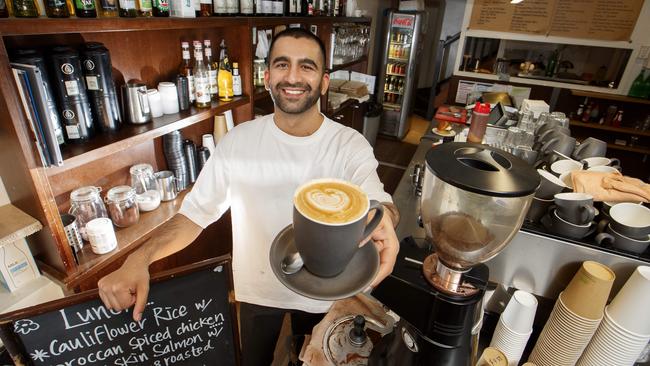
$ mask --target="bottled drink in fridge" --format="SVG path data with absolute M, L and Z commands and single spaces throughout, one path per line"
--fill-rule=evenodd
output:
M 472 114 L 471 122 L 467 138 L 467 142 L 482 143 L 482 141 L 486 131 L 488 119 L 490 112 L 490 104 L 477 102 L 473 111 Z
M 211 106 L 210 87 L 208 71 L 204 63 L 202 46 L 200 41 L 194 41 L 194 55 L 195 61 L 194 70 L 195 102 L 195 106 L 199 108 L 207 108 Z
M 183 60 L 179 69 L 179 73 L 187 78 L 188 93 L 191 104 L 194 100 L 195 95 L 194 86 L 194 78 L 193 67 L 190 62 L 191 59 L 189 47 L 189 42 L 182 42 L 182 60 Z
M 55 47 L 51 53 L 53 76 L 52 74 L 53 87 L 58 97 L 59 116 L 59 120 L 63 122 L 64 130 L 67 141 L 74 142 L 82 142 L 89 139 L 92 135 L 94 131 L 93 121 L 90 104 L 87 96 L 85 84 L 82 81 L 82 70 L 79 56 L 76 50 L 66 47 Z
M 220 55 L 218 77 L 218 87 L 219 99 L 222 101 L 231 101 L 233 94 L 233 81 L 231 67 L 229 59 L 227 52 L 227 48 L 224 40 L 222 40 L 220 44 Z

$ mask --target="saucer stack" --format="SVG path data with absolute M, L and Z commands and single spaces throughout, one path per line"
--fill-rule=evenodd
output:
M 615 276 L 611 269 L 599 263 L 591 261 L 586 261 L 559 297 L 547 322 L 544 327 L 532 352 L 529 361 L 539 366 L 554 366 L 575 365 L 597 329 L 603 317 L 604 308 L 608 298 Z
M 518 365 L 532 331 L 533 323 L 537 307 L 537 299 L 532 295 L 524 291 L 516 291 L 508 303 L 498 322 L 491 341 L 490 347 L 500 350 L 507 358 L 509 366 L 514 366 Z
M 633 365 L 650 340 L 650 290 L 650 266 L 638 266 L 623 287 L 605 310 L 604 319 L 577 365 L 588 366 Z

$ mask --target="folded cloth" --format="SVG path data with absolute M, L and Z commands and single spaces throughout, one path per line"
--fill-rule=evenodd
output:
M 392 331 L 394 320 L 384 309 L 382 304 L 373 298 L 363 294 L 359 294 L 355 296 L 334 302 L 323 320 L 318 324 L 314 328 L 308 343 L 302 348 L 299 358 L 307 366 L 331 366 L 323 350 L 323 338 L 329 327 L 337 320 L 348 315 L 362 315 L 368 318 L 372 318 L 378 321 L 385 326 L 385 332 L 381 332 L 382 334 Z
M 618 172 L 611 173 L 588 171 L 575 171 L 571 173 L 571 178 L 574 192 L 588 193 L 593 196 L 594 201 L 621 202 L 650 202 L 650 185 L 638 179 L 622 175 Z

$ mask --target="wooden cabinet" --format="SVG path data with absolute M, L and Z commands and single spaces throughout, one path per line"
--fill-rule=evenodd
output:
M 116 185 L 129 184 L 129 167 L 137 163 L 150 163 L 156 171 L 167 169 L 161 140 L 164 134 L 180 129 L 184 137 L 200 143 L 202 135 L 213 131 L 213 117 L 228 110 L 232 111 L 236 124 L 252 119 L 254 102 L 258 95 L 253 87 L 252 75 L 253 53 L 251 31 L 259 22 L 273 24 L 283 21 L 278 18 L 213 17 L 209 18 L 183 19 L 166 18 L 134 19 L 109 18 L 99 19 L 0 19 L 0 169 L 0 174 L 13 204 L 39 220 L 45 228 L 29 243 L 41 269 L 47 271 L 75 291 L 93 288 L 100 277 L 118 267 L 129 254 L 149 238 L 153 230 L 171 218 L 178 210 L 185 192 L 173 201 L 163 203 L 159 209 L 142 214 L 137 225 L 116 230 L 119 248 L 105 255 L 95 255 L 87 243 L 77 264 L 67 241 L 59 215 L 69 209 L 69 193 L 78 187 L 91 185 L 101 187 L 104 192 Z M 244 95 L 228 103 L 214 102 L 210 108 L 190 110 L 163 116 L 143 125 L 124 124 L 116 134 L 99 134 L 84 144 L 64 146 L 64 164 L 60 167 L 43 168 L 33 143 L 9 63 L 11 52 L 16 49 L 35 48 L 45 51 L 58 44 L 77 48 L 86 42 L 102 42 L 110 51 L 116 86 L 135 78 L 145 82 L 149 88 L 155 88 L 160 81 L 173 80 L 181 62 L 180 41 L 211 39 L 213 45 L 218 45 L 223 38 L 229 47 L 230 59 L 240 64 Z M 230 252 L 232 243 L 229 214 L 205 230 L 195 243 L 176 255 L 164 259 L 152 266 L 153 272 Z M 308 22 L 326 25 L 336 21 L 347 21 L 346 18 L 292 18 L 291 23 Z

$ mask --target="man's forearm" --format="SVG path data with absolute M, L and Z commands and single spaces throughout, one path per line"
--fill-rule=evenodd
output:
M 136 260 L 141 264 L 149 265 L 154 262 L 177 252 L 185 248 L 197 238 L 201 232 L 202 228 L 181 214 L 177 214 L 167 222 L 155 229 L 150 236 L 140 248 L 130 255 L 127 261 L 132 260 Z

